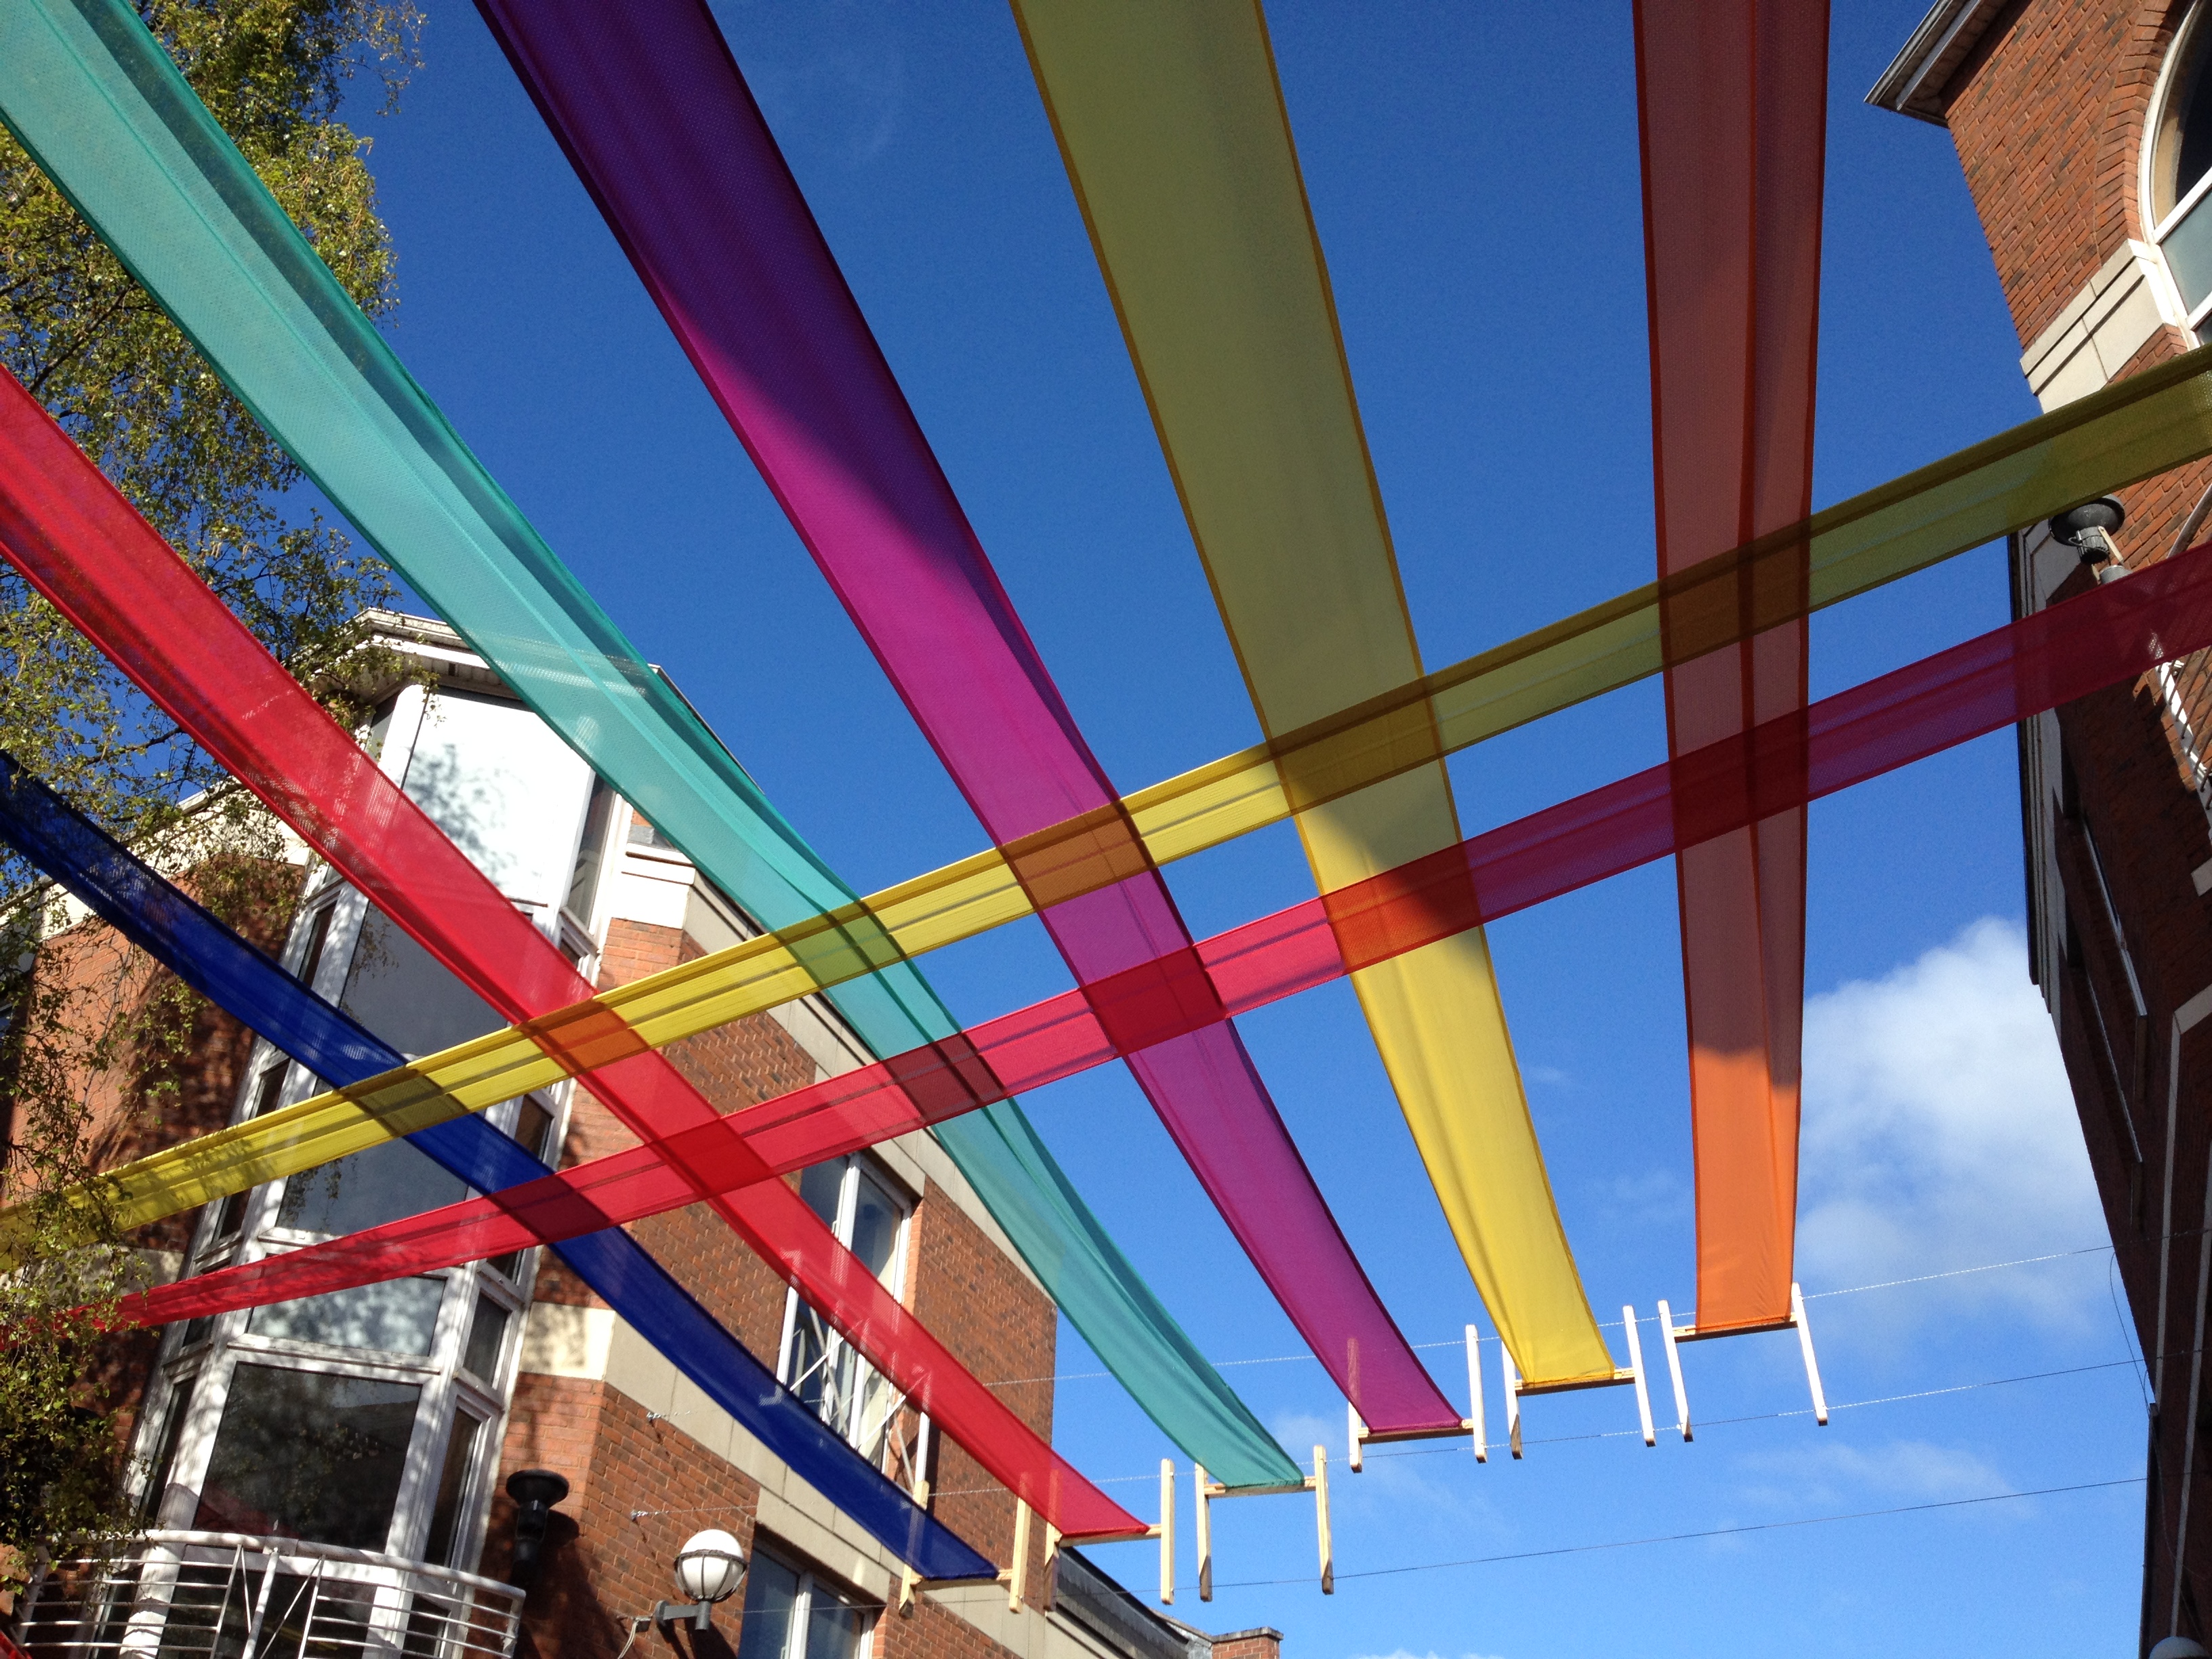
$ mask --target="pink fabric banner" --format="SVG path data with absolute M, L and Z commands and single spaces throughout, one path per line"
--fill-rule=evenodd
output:
M 700 374 L 964 796 L 1000 847 L 1116 799 L 1008 599 L 862 316 L 702 0 L 639 0 L 615 8 L 586 0 L 480 0 L 480 9 Z M 1377 1431 L 1452 1426 L 1460 1417 L 1419 1364 L 1356 1261 L 1234 1030 L 1210 1003 L 1199 1026 L 1128 1057 L 1133 1073 L 1262 1278 L 1339 1387 Z M 1189 947 L 1191 939 L 1163 880 L 1125 819 L 1101 832 L 1123 844 L 1129 875 L 1116 886 L 1058 902 L 1047 883 L 1028 882 L 1054 945 L 1085 987 Z
M 1088 988 L 1059 995 L 939 1042 L 763 1103 L 665 1143 L 686 1169 L 678 1175 L 653 1149 L 632 1149 L 532 1183 L 277 1258 L 184 1280 L 126 1302 L 125 1315 L 158 1323 L 432 1270 L 690 1203 L 696 1186 L 745 1182 L 756 1159 L 784 1172 L 957 1115 L 1273 1001 L 1821 798 L 2212 645 L 2212 544 L 1786 716 L 1645 770 L 1358 884 L 1255 921 Z

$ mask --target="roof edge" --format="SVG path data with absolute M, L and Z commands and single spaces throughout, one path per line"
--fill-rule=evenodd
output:
M 1951 79 L 2004 9 L 2006 0 L 1937 0 L 1867 94 L 1865 103 L 1940 126 L 1947 126 L 1947 92 Z

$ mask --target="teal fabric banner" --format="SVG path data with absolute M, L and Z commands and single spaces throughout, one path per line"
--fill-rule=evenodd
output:
M 323 264 L 124 0 L 0 0 L 0 118 L 229 386 L 368 539 L 551 726 L 757 921 L 776 929 L 855 897 L 788 824 L 679 696 L 644 661 L 495 483 Z M 1297 1480 L 1297 1468 L 1203 1357 L 1088 1209 L 1018 1105 L 1009 1102 L 934 1133 L 1070 1322 L 1171 1441 L 1231 1486 Z M 958 1027 L 913 964 L 902 962 L 828 994 L 878 1056 L 951 1035 Z

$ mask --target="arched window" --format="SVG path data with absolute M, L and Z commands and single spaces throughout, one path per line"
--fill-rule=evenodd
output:
M 2194 325 L 2203 322 L 2212 301 L 2212 210 L 2202 206 L 2212 192 L 2212 4 L 2198 0 L 2179 32 L 2161 77 L 2143 179 L 2145 215 Z

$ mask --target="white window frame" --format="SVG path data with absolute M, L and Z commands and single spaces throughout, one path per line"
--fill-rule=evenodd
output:
M 823 1354 L 818 1364 L 833 1387 L 826 1392 L 823 1419 L 849 1443 L 867 1454 L 870 1442 L 881 1437 L 878 1462 L 890 1459 L 896 1437 L 891 1431 L 904 1402 L 898 1395 L 883 1421 L 872 1425 L 862 1419 L 868 1401 L 878 1393 L 874 1384 L 890 1387 L 880 1373 L 793 1288 L 788 1288 L 779 1344 L 776 1372 L 778 1382 L 796 1390 L 799 1381 L 792 1375 L 801 1320 L 813 1321 Z M 842 1163 L 837 1212 L 831 1231 L 840 1244 L 850 1249 L 855 1224 L 860 1173 L 864 1169 L 899 1207 L 899 1221 L 892 1253 L 879 1281 L 903 1305 L 915 1201 L 912 1194 L 875 1158 L 858 1151 L 833 1162 Z M 839 1398 L 833 1386 L 842 1362 L 849 1351 L 854 1376 L 849 1391 Z
M 149 1525 L 191 1528 L 237 1364 L 258 1364 L 422 1386 L 402 1483 L 381 1549 L 416 1559 L 427 1546 L 447 1447 L 464 1413 L 485 1425 L 455 1510 L 449 1565 L 471 1571 L 483 1546 L 540 1252 L 523 1250 L 511 1279 L 484 1261 L 421 1276 L 442 1279 L 444 1289 L 429 1354 L 411 1357 L 252 1334 L 248 1310 L 216 1316 L 188 1346 L 183 1323 L 169 1328 L 138 1421 L 131 1483 L 137 1502 L 155 1501 Z M 319 858 L 310 856 L 306 887 L 281 961 L 297 976 L 319 917 L 330 918 L 311 989 L 333 1004 L 342 1000 L 369 908 L 366 899 Z M 193 1273 L 281 1254 L 322 1240 L 324 1235 L 278 1225 L 284 1182 L 276 1180 L 249 1191 L 236 1230 L 215 1237 L 222 1202 L 204 1206 L 188 1260 Z M 609 845 L 580 920 L 554 896 L 551 904 L 512 895 L 519 908 L 592 980 L 631 814 L 618 793 L 610 811 Z M 252 1114 L 272 1070 L 283 1073 L 270 1109 L 298 1103 L 319 1086 L 307 1067 L 257 1038 L 245 1067 L 230 1120 L 242 1122 Z M 401 689 L 377 764 L 403 785 L 431 698 L 422 686 Z M 480 1379 L 463 1369 L 463 1355 L 479 1296 L 488 1297 L 507 1315 L 495 1376 Z M 173 1502 L 143 1490 L 185 1389 L 192 1397 L 170 1462 L 170 1483 L 181 1490 Z M 564 1083 L 534 1095 L 551 1116 L 549 1153 L 556 1164 L 568 1131 L 574 1085 Z M 526 1096 L 494 1107 L 485 1115 L 503 1133 L 514 1133 Z M 577 806 L 576 837 L 580 845 L 592 799 L 588 789 Z M 902 1218 L 896 1261 L 902 1278 L 906 1225 Z M 884 1185 L 912 1211 L 902 1188 L 879 1175 Z
M 2158 132 L 2180 64 L 2198 27 L 2212 29 L 2212 15 L 2208 15 L 2205 0 L 2196 0 L 2176 30 L 2156 81 L 2138 146 L 2138 206 L 2144 218 L 2146 239 L 2155 250 L 2166 281 L 2177 299 L 2184 293 L 2165 254 L 2165 242 L 2212 192 L 2212 169 L 2177 201 L 2172 210 L 2152 222 L 2148 215 L 2155 199 L 2153 174 Z M 2192 345 L 2201 343 L 2200 333 L 2212 316 L 2212 293 L 2188 311 L 2187 327 Z

